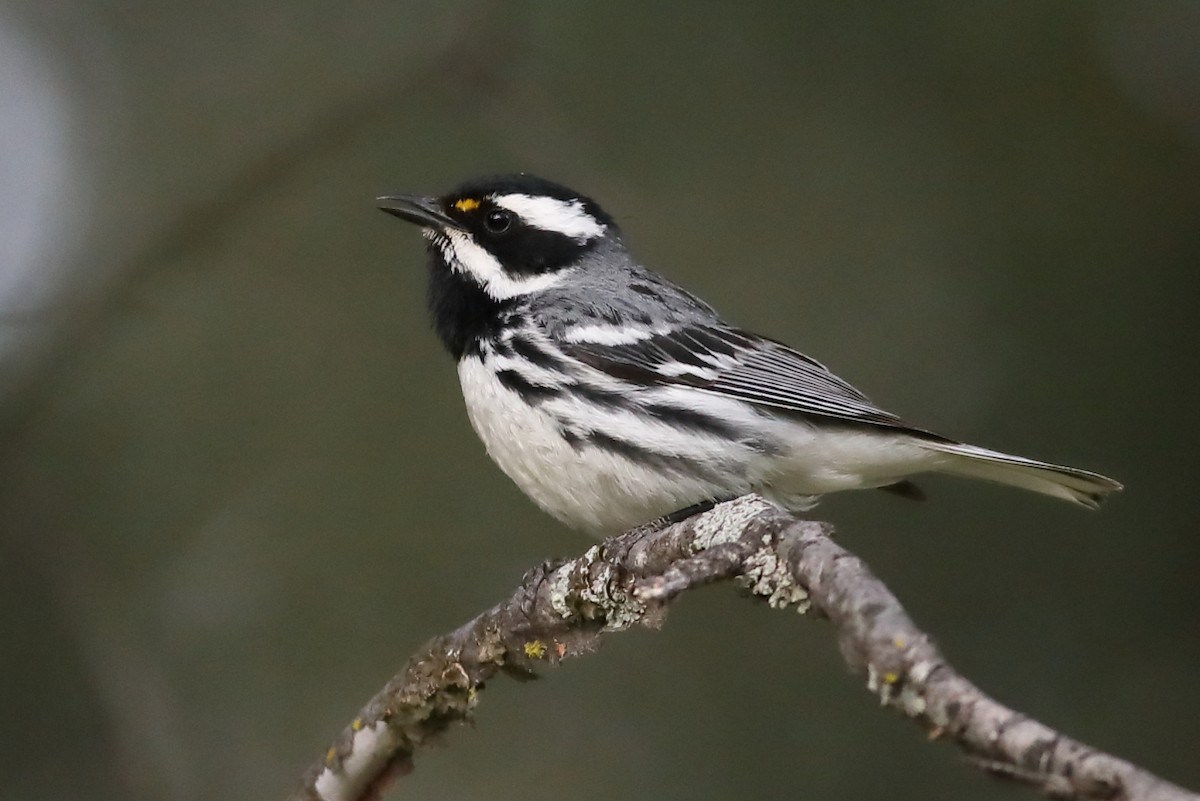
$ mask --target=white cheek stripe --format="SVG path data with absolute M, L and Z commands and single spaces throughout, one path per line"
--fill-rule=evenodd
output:
M 530 226 L 571 237 L 581 244 L 602 236 L 607 228 L 585 211 L 582 202 L 578 200 L 565 201 L 550 197 L 521 194 L 508 194 L 491 198 L 494 203 L 517 214 Z
M 545 290 L 559 284 L 572 270 L 565 269 L 554 272 L 529 276 L 513 276 L 506 272 L 498 260 L 489 252 L 472 241 L 470 237 L 461 231 L 447 230 L 442 233 L 446 238 L 443 254 L 452 268 L 473 278 L 489 296 L 497 300 L 505 300 Z

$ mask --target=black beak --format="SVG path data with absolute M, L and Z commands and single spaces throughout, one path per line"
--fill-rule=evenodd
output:
M 404 194 L 403 195 L 381 196 L 376 199 L 378 208 L 387 213 L 426 228 L 462 228 L 459 224 L 443 212 L 438 198 Z

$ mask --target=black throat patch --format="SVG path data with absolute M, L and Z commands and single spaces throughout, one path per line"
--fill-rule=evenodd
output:
M 468 355 L 479 355 L 482 343 L 495 339 L 503 319 L 513 305 L 513 301 L 499 301 L 491 297 L 477 284 L 450 267 L 437 244 L 429 243 L 429 280 L 427 292 L 427 304 L 434 330 L 446 348 L 457 361 Z

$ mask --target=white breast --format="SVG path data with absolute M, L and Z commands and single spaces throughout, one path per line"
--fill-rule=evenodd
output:
M 597 533 L 614 533 L 690 505 L 715 494 L 726 495 L 727 490 L 702 477 L 662 471 L 585 444 L 574 448 L 563 436 L 560 429 L 562 415 L 569 419 L 571 410 L 563 407 L 564 401 L 531 406 L 495 379 L 495 373 L 479 357 L 466 357 L 459 362 L 459 374 L 469 419 L 492 459 L 538 506 L 565 523 Z
M 683 437 L 672 426 L 619 409 L 602 408 L 568 394 L 531 405 L 496 379 L 496 368 L 517 369 L 534 383 L 555 387 L 563 375 L 510 358 L 489 355 L 487 363 L 479 356 L 464 356 L 458 368 L 469 419 L 492 459 L 540 507 L 566 524 L 600 534 L 611 534 L 708 499 L 731 498 L 754 490 L 792 510 L 808 509 L 820 494 L 885 485 L 934 466 L 938 457 L 910 438 L 887 431 L 807 423 L 797 418 L 762 414 L 745 404 L 722 396 L 676 387 L 644 390 L 646 397 L 687 406 L 756 431 L 759 442 L 773 443 L 766 451 L 752 444 L 689 434 Z M 563 436 L 563 426 L 574 432 L 600 430 L 673 460 L 663 467 L 578 441 L 574 445 Z

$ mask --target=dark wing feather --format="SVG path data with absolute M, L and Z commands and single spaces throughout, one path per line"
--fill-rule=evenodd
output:
M 801 414 L 883 426 L 927 434 L 904 423 L 901 419 L 873 404 L 864 394 L 833 374 L 820 363 L 780 343 L 739 330 L 708 325 L 686 325 L 631 344 L 612 345 L 588 342 L 559 342 L 565 353 L 614 377 L 647 385 L 680 384 L 753 403 Z

